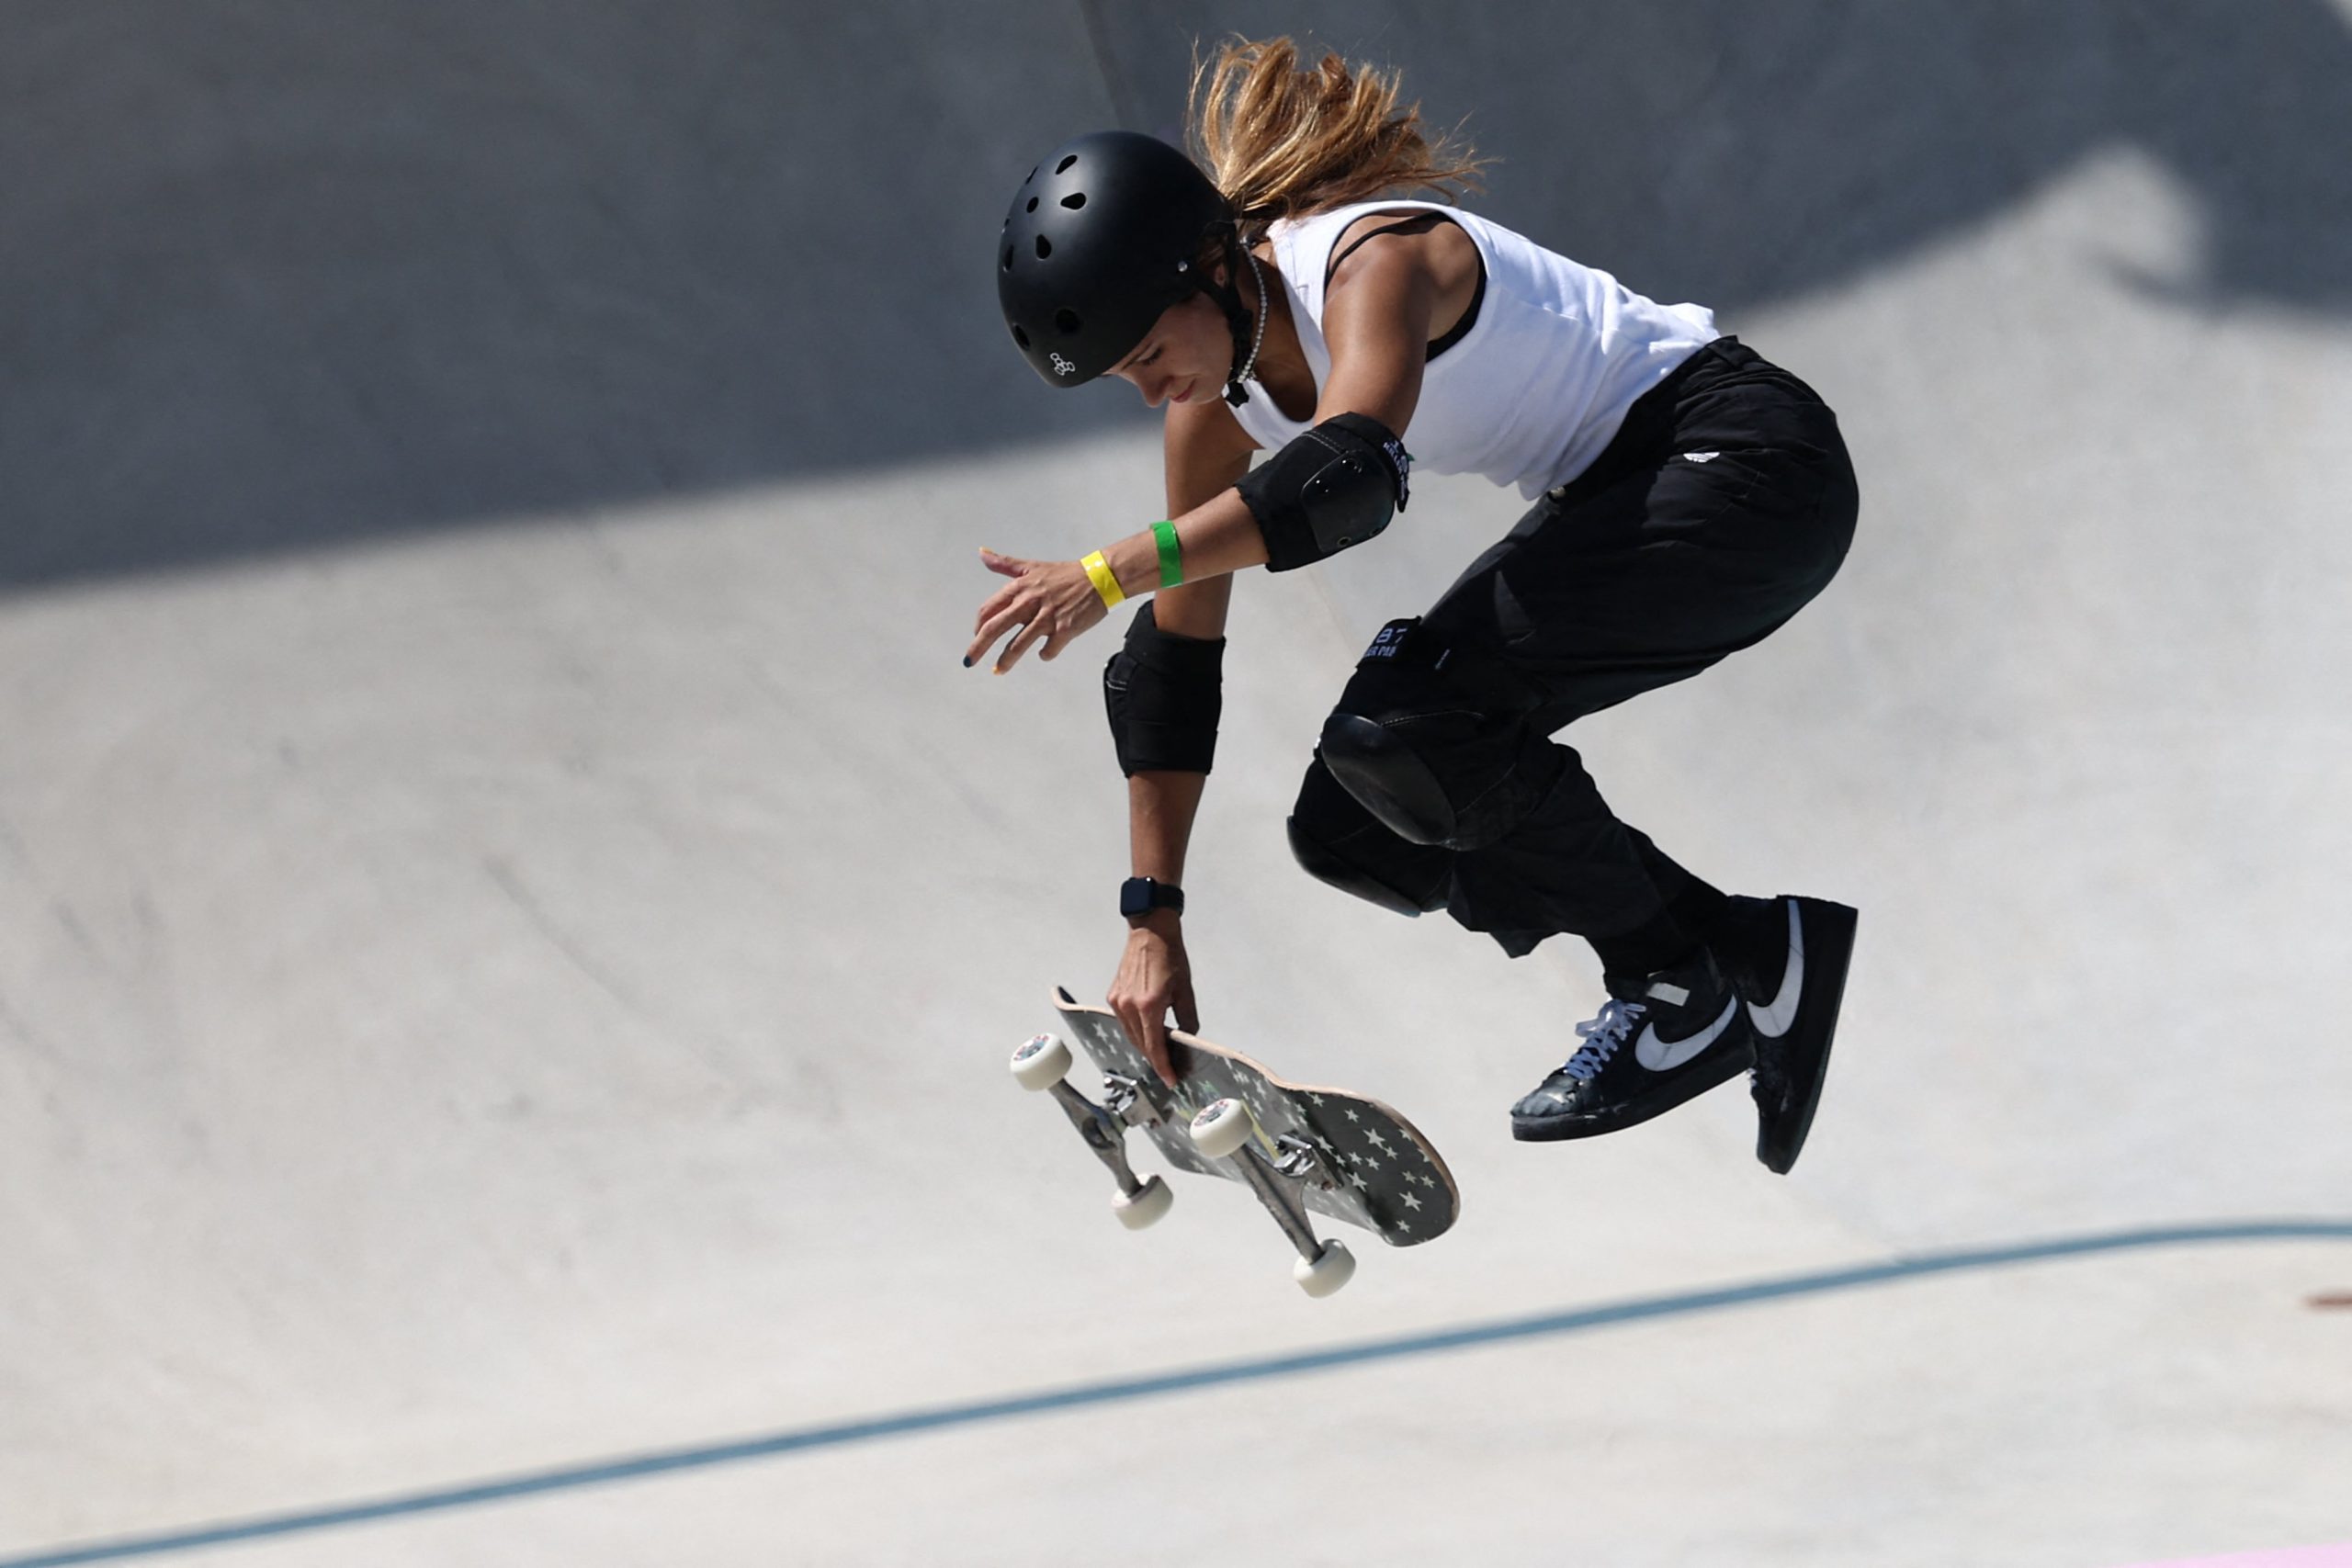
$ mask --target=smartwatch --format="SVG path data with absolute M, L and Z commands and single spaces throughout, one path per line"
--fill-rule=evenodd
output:
M 1120 897 L 1120 911 L 1123 917 L 1133 919 L 1162 908 L 1181 913 L 1185 902 L 1181 887 L 1148 877 L 1131 877 L 1122 884 Z

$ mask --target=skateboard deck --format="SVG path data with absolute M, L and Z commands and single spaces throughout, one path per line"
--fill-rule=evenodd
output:
M 1390 1107 L 1351 1090 L 1291 1083 L 1244 1055 L 1172 1028 L 1167 1036 L 1180 1087 L 1169 1090 L 1109 1009 L 1079 1003 L 1066 988 L 1056 988 L 1053 1003 L 1072 1038 L 1102 1074 L 1131 1081 L 1159 1115 L 1141 1128 L 1170 1166 L 1238 1182 L 1247 1179 L 1231 1158 L 1206 1158 L 1187 1131 L 1193 1117 L 1222 1098 L 1247 1104 L 1256 1123 L 1250 1137 L 1269 1163 L 1287 1140 L 1303 1140 L 1319 1152 L 1323 1167 L 1338 1178 L 1328 1186 L 1310 1179 L 1297 1185 L 1298 1195 L 1308 1210 L 1373 1232 L 1393 1246 L 1412 1246 L 1433 1239 L 1451 1227 L 1458 1214 L 1459 1192 L 1442 1159 L 1413 1125 Z

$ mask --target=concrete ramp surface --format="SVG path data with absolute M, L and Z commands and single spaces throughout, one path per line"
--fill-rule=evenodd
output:
M 1139 1562 L 2098 1565 L 2324 1548 L 2352 1529 L 2352 1058 L 2340 996 L 2351 950 L 2352 6 L 2138 4 L 1242 6 L 171 5 L 27 0 L 0 14 L 0 1568 L 139 1560 L 212 1565 Z M 1404 1110 L 1446 1156 L 1464 1197 L 1454 1233 L 1408 1252 L 1357 1236 L 1358 1278 L 1324 1303 L 1293 1287 L 1283 1240 L 1241 1190 L 1186 1180 L 1161 1227 L 1121 1231 L 1100 1168 L 1003 1065 L 1060 984 L 1099 998 L 1120 953 L 1125 818 L 1097 690 L 1111 629 L 1001 680 L 956 663 L 989 579 L 974 547 L 1070 558 L 1162 514 L 1157 425 L 1123 386 L 1054 396 L 1003 343 L 986 258 L 1007 197 L 1039 152 L 1087 128 L 1178 131 L 1193 41 L 1284 31 L 1402 67 L 1425 112 L 1502 159 L 1476 209 L 1665 299 L 1696 299 L 1840 410 L 1866 496 L 1856 549 L 1830 592 L 1763 646 L 1568 733 L 1619 811 L 1721 886 L 1836 897 L 1863 910 L 1834 1076 L 1803 1165 L 1767 1175 L 1737 1088 L 1589 1145 L 1514 1145 L 1505 1108 L 1568 1052 L 1601 995 L 1590 957 L 1561 941 L 1516 964 L 1442 919 L 1401 921 L 1298 873 L 1281 827 L 1322 717 L 1374 629 L 1425 604 L 1519 513 L 1515 496 L 1433 478 L 1378 545 L 1236 593 L 1223 739 L 1187 874 L 1204 1030 L 1297 1077 L 1356 1087 Z

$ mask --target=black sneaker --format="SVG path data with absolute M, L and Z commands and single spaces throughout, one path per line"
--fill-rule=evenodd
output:
M 1630 983 L 1608 982 L 1612 998 L 1595 1019 L 1576 1028 L 1584 1042 L 1571 1058 L 1511 1109 L 1513 1136 L 1521 1141 L 1550 1141 L 1598 1135 L 1645 1122 L 1751 1068 L 1755 1055 L 1740 997 L 1713 955 L 1704 949 L 1678 966 Z
M 1758 1159 L 1775 1173 L 1790 1172 L 1804 1145 L 1821 1096 L 1858 922 L 1855 908 L 1824 900 L 1782 895 L 1772 901 L 1733 897 L 1730 924 L 1743 935 L 1725 941 L 1731 971 L 1746 1003 L 1756 1052 L 1752 1093 L 1758 1109 Z

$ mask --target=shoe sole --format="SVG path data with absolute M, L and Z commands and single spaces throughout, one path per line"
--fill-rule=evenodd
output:
M 1750 1070 L 1755 1063 L 1752 1047 L 1726 1054 L 1713 1064 L 1679 1075 L 1660 1087 L 1657 1100 L 1645 1101 L 1638 1112 L 1604 1118 L 1549 1118 L 1533 1121 L 1512 1117 L 1512 1135 L 1517 1141 L 1538 1142 L 1565 1141 L 1621 1131 L 1649 1121 Z
M 1776 1174 L 1789 1174 L 1806 1143 L 1822 1094 L 1859 920 L 1857 909 L 1825 900 L 1794 897 L 1804 938 L 1806 972 L 1804 993 L 1798 998 L 1796 1023 L 1779 1046 L 1785 1054 L 1789 1081 L 1798 1087 L 1797 1100 L 1783 1117 L 1760 1120 L 1756 1151 L 1758 1159 Z

